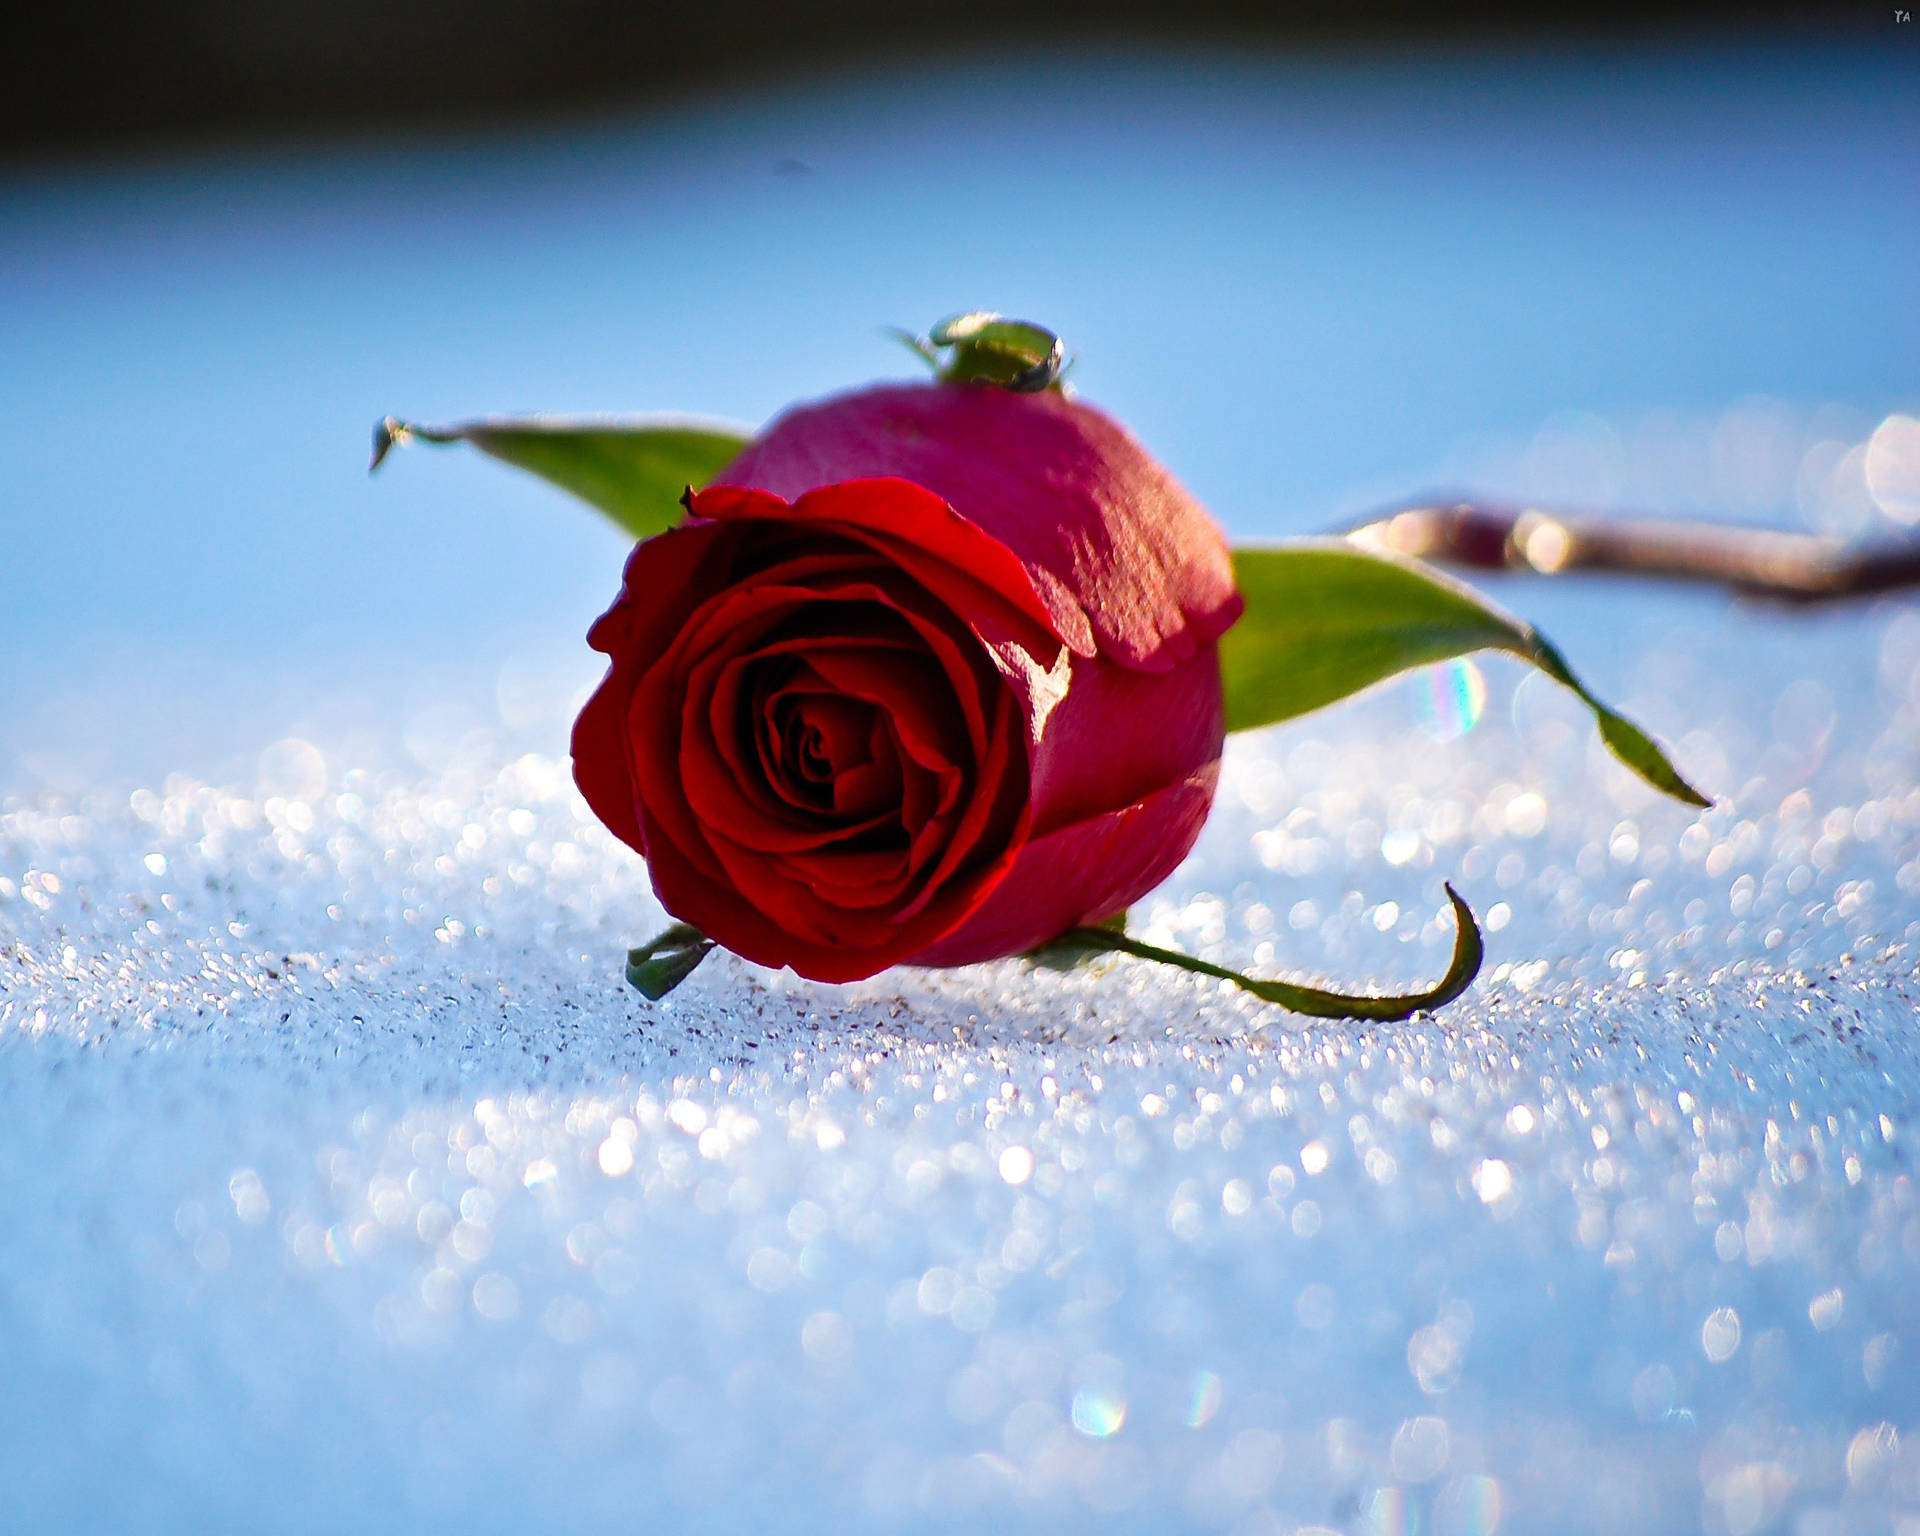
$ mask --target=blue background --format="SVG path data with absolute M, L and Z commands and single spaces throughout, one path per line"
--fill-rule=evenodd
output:
M 617 584 L 620 536 L 552 491 L 470 454 L 410 450 L 371 482 L 363 472 L 369 425 L 385 411 L 428 420 L 507 410 L 680 409 L 757 423 L 790 402 L 918 367 L 882 330 L 984 305 L 1052 324 L 1078 352 L 1077 387 L 1131 425 L 1241 539 L 1312 530 L 1443 481 L 1540 496 L 1518 449 L 1571 411 L 1618 434 L 1656 410 L 1706 421 L 1758 394 L 1803 417 L 1831 404 L 1864 430 L 1919 398 L 1920 101 L 1910 36 L 1892 28 L 1880 45 L 1329 56 L 1239 62 L 1215 55 L 1050 55 L 833 78 L 646 116 L 493 136 L 282 146 L 154 161 L 14 170 L 0 182 L 0 765 L 0 781 L 57 787 L 111 777 L 236 771 L 278 734 L 330 736 L 482 699 L 548 751 L 563 742 L 565 707 L 594 672 L 579 637 Z M 1604 670 L 1611 598 L 1562 583 L 1523 602 Z M 1711 495 L 1655 481 L 1650 492 L 1683 510 L 1724 512 Z M 1793 522 L 1790 497 L 1745 511 Z

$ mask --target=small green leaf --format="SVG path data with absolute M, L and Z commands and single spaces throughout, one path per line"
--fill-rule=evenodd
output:
M 1445 888 L 1456 922 L 1455 946 L 1445 975 L 1433 988 L 1419 993 L 1389 996 L 1346 994 L 1294 983 L 1260 980 L 1181 953 L 1145 944 L 1107 927 L 1086 927 L 1069 930 L 1035 956 L 1062 947 L 1082 958 L 1102 952 L 1122 953 L 1231 982 L 1263 1000 L 1312 1017 L 1395 1021 L 1446 1005 L 1460 996 L 1476 977 L 1484 956 L 1482 936 L 1470 909 L 1449 883 Z
M 450 425 L 418 425 L 387 417 L 375 427 L 371 469 L 377 469 L 393 446 L 414 439 L 439 444 L 467 441 L 496 458 L 544 478 L 595 506 L 635 538 L 645 538 L 674 526 L 682 516 L 680 499 L 687 486 L 704 487 L 746 446 L 750 432 L 728 424 L 673 417 L 528 417 L 482 419 Z
M 1561 654 L 1532 627 L 1494 607 L 1468 587 L 1410 559 L 1360 550 L 1341 540 L 1305 540 L 1284 546 L 1235 550 L 1234 575 L 1247 604 L 1245 614 L 1220 642 L 1229 730 L 1245 730 L 1304 714 L 1408 669 L 1485 649 L 1501 650 L 1530 662 L 1578 695 L 1596 715 L 1603 740 L 1616 757 L 1654 787 L 1690 805 L 1711 803 L 1687 782 L 1646 733 L 1602 703 L 1573 675 Z
M 675 924 L 645 946 L 630 950 L 625 970 L 626 980 L 652 1002 L 662 999 L 688 977 L 715 946 L 715 942 L 688 924 Z

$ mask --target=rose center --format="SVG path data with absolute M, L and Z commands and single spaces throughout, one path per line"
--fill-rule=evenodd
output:
M 783 700 L 780 715 L 781 759 L 789 769 L 810 785 L 830 784 L 838 775 L 871 760 L 870 739 L 872 710 L 847 700 L 803 696 L 796 700 Z
M 817 726 L 807 725 L 804 730 L 797 752 L 800 769 L 804 777 L 815 782 L 831 779 L 833 766 L 828 754 L 824 735 Z
M 869 817 L 898 801 L 899 775 L 896 755 L 880 712 L 869 702 L 829 692 L 803 668 L 770 667 L 759 681 L 746 730 L 752 735 L 765 782 L 793 807 L 837 820 Z

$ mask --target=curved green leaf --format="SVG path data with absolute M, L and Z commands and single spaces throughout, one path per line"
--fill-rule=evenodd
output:
M 745 446 L 751 433 L 734 425 L 675 417 L 525 417 L 481 419 L 452 425 L 418 425 L 387 417 L 375 427 L 371 469 L 377 469 L 393 446 L 414 439 L 439 444 L 467 441 L 493 457 L 545 478 L 596 507 L 636 538 L 645 538 L 674 526 L 682 515 L 680 499 L 688 485 L 699 488 L 711 481 Z
M 1339 539 L 1235 550 L 1232 561 L 1247 612 L 1220 642 L 1228 729 L 1242 730 L 1288 719 L 1344 698 L 1401 671 L 1485 649 L 1501 650 L 1530 662 L 1576 694 L 1595 714 L 1603 740 L 1616 757 L 1654 787 L 1692 806 L 1711 803 L 1684 779 L 1648 734 L 1598 700 L 1574 675 L 1557 649 L 1530 626 L 1498 609 L 1463 584 L 1406 558 L 1363 551 Z
M 1476 977 L 1485 954 L 1482 937 L 1472 911 L 1448 883 L 1445 887 L 1456 922 L 1455 946 L 1446 973 L 1433 988 L 1414 994 L 1375 996 L 1341 993 L 1295 983 L 1261 980 L 1178 952 L 1145 944 L 1107 926 L 1072 929 L 1029 957 L 1043 964 L 1056 958 L 1067 965 L 1100 953 L 1116 952 L 1229 981 L 1265 1001 L 1308 1016 L 1395 1021 L 1448 1004 L 1461 995 Z

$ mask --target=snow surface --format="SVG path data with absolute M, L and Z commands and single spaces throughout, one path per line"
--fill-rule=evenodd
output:
M 830 989 L 714 957 L 669 1001 L 649 1006 L 620 982 L 621 951 L 664 921 L 638 862 L 592 823 L 558 759 L 479 732 L 430 772 L 303 739 L 266 743 L 254 780 L 0 801 L 0 1529 L 45 1531 L 1078 1530 L 1270 1532 L 1920 1532 L 1920 1199 L 1912 1169 L 1920 1063 L 1914 1004 L 1920 892 L 1920 617 L 1898 605 L 1815 619 L 1708 606 L 1677 636 L 1659 604 L 1623 629 L 1615 689 L 1723 802 L 1703 816 L 1656 800 L 1606 761 L 1570 699 L 1500 660 L 1393 684 L 1360 702 L 1234 744 L 1216 817 L 1189 863 L 1135 914 L 1135 931 L 1233 963 L 1346 983 L 1430 980 L 1445 962 L 1442 878 L 1454 878 L 1487 924 L 1487 972 L 1456 1007 L 1394 1027 L 1307 1023 L 1207 982 L 1128 961 L 1065 977 L 1007 964 Z

